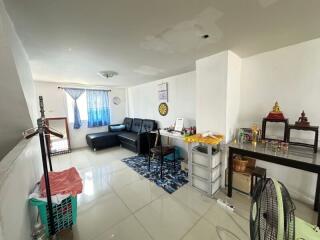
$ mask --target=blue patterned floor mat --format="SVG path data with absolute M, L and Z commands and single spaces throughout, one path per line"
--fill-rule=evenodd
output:
M 138 173 L 144 177 L 155 183 L 159 186 L 163 188 L 164 190 L 170 194 L 174 192 L 188 182 L 187 172 L 180 170 L 180 161 L 177 161 L 176 170 L 174 170 L 173 163 L 174 162 L 164 161 L 163 168 L 163 179 L 160 178 L 160 161 L 156 160 L 151 160 L 150 173 L 148 167 L 148 158 L 145 156 L 134 156 L 132 157 L 126 158 L 122 160 L 126 164 L 133 169 Z

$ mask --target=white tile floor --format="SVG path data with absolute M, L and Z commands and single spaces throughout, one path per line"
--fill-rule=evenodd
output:
M 250 198 L 244 195 L 235 192 L 232 201 L 236 208 L 236 213 L 230 213 L 218 206 L 216 201 L 203 195 L 189 186 L 184 186 L 171 195 L 167 193 L 148 180 L 140 176 L 120 160 L 135 154 L 123 148 L 118 147 L 95 152 L 86 148 L 74 151 L 70 154 L 53 157 L 53 166 L 55 171 L 63 170 L 73 166 L 78 169 L 83 179 L 84 188 L 83 193 L 78 196 L 78 223 L 73 228 L 73 233 L 67 232 L 59 239 L 90 240 L 105 240 L 109 239 L 126 240 L 142 240 L 146 239 L 163 240 L 179 239 L 188 240 L 195 239 L 204 240 L 215 239 L 219 240 L 244 239 L 249 239 L 249 217 Z M 310 222 L 315 222 L 316 214 L 307 206 L 297 203 L 298 208 L 296 214 Z M 216 194 L 216 197 L 226 199 L 223 190 Z

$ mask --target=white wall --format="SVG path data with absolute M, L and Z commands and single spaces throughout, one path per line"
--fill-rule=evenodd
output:
M 196 126 L 195 118 L 195 85 L 196 79 L 195 72 L 187 72 L 189 73 L 182 74 L 159 80 L 128 88 L 129 117 L 135 118 L 152 119 L 158 121 L 158 127 L 163 128 L 174 125 L 176 118 L 183 117 L 185 127 Z M 158 85 L 167 82 L 168 84 L 168 106 L 169 110 L 167 116 L 161 116 L 158 111 L 158 107 L 160 103 L 158 96 Z M 180 147 L 182 157 L 186 159 L 187 157 L 187 148 L 184 142 L 177 140 L 171 139 L 170 143 Z
M 187 72 L 189 73 L 182 74 L 159 80 L 128 88 L 129 117 L 151 119 L 156 120 L 161 128 L 168 127 L 174 125 L 176 118 L 183 117 L 186 123 L 186 127 L 188 127 L 195 124 L 195 90 L 195 72 Z M 160 103 L 158 96 L 158 84 L 168 82 L 168 103 L 169 111 L 167 116 L 161 116 L 158 111 L 158 107 Z
M 285 116 L 289 118 L 290 122 L 294 124 L 304 109 L 312 125 L 320 125 L 320 113 L 318 105 L 320 101 L 320 73 L 319 69 L 320 63 L 320 39 L 315 40 L 310 41 L 254 56 L 249 58 L 243 59 L 243 70 L 241 86 L 241 96 L 240 125 L 249 125 L 253 122 L 261 123 L 261 119 L 271 110 L 273 105 L 277 99 Z M 304 138 L 311 135 L 299 135 Z
M 36 126 L 36 120 L 39 115 L 37 105 L 38 107 L 38 102 L 35 96 L 35 88 L 29 62 L 29 58 L 16 32 L 13 24 L 8 16 L 4 16 L 7 20 L 4 25 L 5 29 L 13 56 L 17 71 L 25 98 L 31 118 L 34 126 Z
M 43 96 L 44 100 L 45 112 L 46 117 L 67 117 L 68 115 L 66 95 L 64 91 L 57 88 L 62 84 L 41 82 L 37 81 L 35 85 L 36 85 L 36 90 L 37 96 Z M 126 115 L 127 108 L 126 97 L 126 89 L 122 88 L 113 88 L 109 95 L 110 105 L 111 123 L 121 123 Z M 69 127 L 71 148 L 79 148 L 87 146 L 85 138 L 86 134 L 107 131 L 108 127 L 107 126 L 94 128 L 88 128 L 86 122 L 84 122 L 80 129 L 73 129 L 73 123 L 69 123 Z M 112 98 L 117 95 L 122 100 L 120 105 L 113 105 Z
M 28 204 L 28 197 L 34 187 L 35 183 L 39 181 L 42 174 L 42 170 L 40 150 L 39 141 L 37 137 L 30 140 L 21 140 L 18 145 L 5 156 L 0 163 L 0 228 L 2 228 L 2 237 L 0 234 L 0 239 L 7 240 L 12 240 L 31 239 L 31 229 L 36 220 L 35 209 Z
M 241 60 L 237 55 L 230 51 L 226 51 L 204 58 L 197 60 L 196 65 L 197 80 L 196 83 L 196 114 L 197 128 L 199 132 L 204 132 L 209 130 L 217 133 L 224 134 L 226 143 L 227 142 L 231 141 L 235 131 L 233 130 L 236 128 L 239 115 L 240 101 L 240 90 L 241 68 Z
M 231 141 L 236 128 L 239 115 L 240 101 L 240 90 L 241 68 L 241 60 L 237 55 L 230 51 L 226 51 L 204 58 L 197 60 L 196 65 L 197 80 L 196 81 L 196 116 L 197 128 L 199 132 L 212 131 L 224 135 L 226 144 Z M 224 186 L 225 172 L 224 170 L 227 168 L 227 155 L 225 151 L 221 154 L 222 168 L 222 178 L 221 185 Z
M 241 102 L 239 122 L 239 127 L 250 127 L 253 123 L 257 123 L 261 125 L 262 119 L 272 108 L 275 101 L 278 100 L 284 114 L 292 124 L 298 119 L 302 110 L 304 109 L 312 125 L 320 125 L 320 111 L 319 107 L 320 99 L 320 39 L 310 41 L 246 58 L 242 62 L 241 95 Z M 289 168 L 280 167 L 279 165 L 275 165 L 258 162 L 258 164 L 266 167 L 268 175 L 276 177 L 282 181 L 289 187 L 290 192 L 301 199 L 311 202 L 314 197 L 316 179 L 314 174 L 309 174 Z M 311 139 L 313 134 L 302 133 L 292 135 L 296 138 Z M 280 136 L 281 132 L 274 129 L 270 134 Z
M 320 114 L 318 104 L 320 100 L 320 39 L 310 41 L 242 59 L 231 52 L 227 51 L 196 61 L 196 88 L 191 88 L 190 95 L 196 97 L 195 115 L 198 131 L 212 130 L 226 135 L 227 141 L 231 140 L 236 127 L 251 127 L 254 122 L 261 126 L 262 119 L 272 108 L 275 101 L 279 101 L 285 116 L 289 118 L 291 123 L 297 120 L 302 110 L 305 110 L 312 125 L 320 125 Z M 180 109 L 183 104 L 176 106 L 175 97 L 185 101 L 185 106 L 189 105 L 188 99 L 181 98 L 177 95 L 171 96 L 173 83 L 170 87 L 170 81 L 174 82 L 178 77 L 188 75 L 179 75 L 166 79 L 129 88 L 129 104 L 130 116 L 134 117 L 151 118 L 160 121 L 160 126 L 165 127 L 173 123 L 176 116 L 176 109 Z M 314 174 L 310 174 L 290 168 L 258 161 L 258 165 L 266 167 L 268 175 L 279 179 L 288 187 L 292 196 L 311 203 L 314 197 L 316 178 Z M 158 104 L 156 91 L 157 84 L 169 80 L 169 113 L 167 117 L 160 117 L 157 111 Z M 292 135 L 294 138 L 303 139 L 312 142 L 313 133 L 298 132 Z M 270 129 L 272 135 L 280 136 L 282 133 L 279 128 L 274 126 Z
M 22 85 L 22 81 L 29 82 L 31 87 L 33 84 L 32 80 L 28 74 L 18 74 L 19 70 L 15 63 L 18 60 L 22 62 L 28 61 L 24 56 L 20 55 L 18 59 L 13 52 L 13 49 L 18 52 L 23 51 L 22 46 L 15 43 L 20 42 L 16 35 L 11 21 L 6 12 L 2 1 L 0 1 L 0 103 L 1 101 L 0 110 L 1 114 L 0 123 L 0 135 L 5 137 L 0 138 L 0 159 L 14 147 L 18 143 L 21 138 L 21 133 L 24 129 L 32 127 L 32 121 L 30 116 L 27 102 L 24 96 L 24 89 Z
M 197 76 L 196 85 L 196 112 L 197 132 L 204 132 L 209 130 L 218 133 L 225 134 L 226 130 L 226 110 L 227 106 L 226 101 L 227 95 L 226 88 L 227 90 L 228 58 L 228 52 L 225 51 L 196 61 L 196 72 Z
M 0 134 L 2 137 L 0 141 L 0 239 L 9 240 L 31 239 L 31 226 L 35 220 L 34 209 L 29 207 L 28 200 L 28 196 L 37 181 L 39 181 L 41 173 L 41 165 L 39 144 L 39 140 L 35 138 L 31 140 L 22 140 L 22 131 L 32 126 L 35 122 L 37 114 L 35 110 L 36 102 L 33 82 L 28 62 L 28 57 L 16 33 L 13 25 L 6 11 L 2 0 L 0 0 L 0 103 L 1 101 L 0 110 L 1 114 L 0 123 Z
M 226 121 L 226 142 L 230 142 L 234 138 L 236 134 L 236 127 L 238 126 L 240 107 L 241 98 L 240 97 L 241 73 L 242 69 L 242 59 L 232 52 L 228 50 L 228 69 L 227 92 Z

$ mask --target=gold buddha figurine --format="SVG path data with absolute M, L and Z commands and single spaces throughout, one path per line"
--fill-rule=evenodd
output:
M 272 120 L 284 120 L 285 118 L 283 114 L 280 109 L 279 103 L 276 101 L 273 107 L 271 113 L 270 111 L 267 117 L 267 119 Z
M 277 101 L 276 101 L 274 106 L 273 107 L 273 111 L 271 112 L 277 113 L 281 112 L 280 107 Z
M 259 130 L 257 124 L 253 124 L 251 128 L 252 132 L 252 142 L 253 144 L 258 142 L 258 136 Z

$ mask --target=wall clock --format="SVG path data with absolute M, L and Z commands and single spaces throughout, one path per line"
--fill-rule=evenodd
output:
M 166 116 L 168 112 L 168 105 L 165 103 L 160 103 L 158 110 L 159 110 L 159 114 L 162 116 Z
M 113 97 L 113 99 L 112 100 L 115 105 L 119 105 L 121 103 L 121 99 L 118 97 Z

